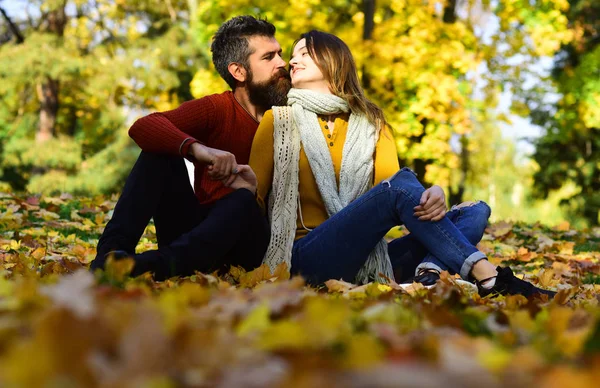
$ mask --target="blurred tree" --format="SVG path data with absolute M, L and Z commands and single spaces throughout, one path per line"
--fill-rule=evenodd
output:
M 0 47 L 0 128 L 2 175 L 14 188 L 35 191 L 66 190 L 84 192 L 104 192 L 117 190 L 137 151 L 127 139 L 125 122 L 147 111 L 168 109 L 187 99 L 225 90 L 227 86 L 217 75 L 210 61 L 210 40 L 221 23 L 237 14 L 263 15 L 276 25 L 278 39 L 287 52 L 300 34 L 314 28 L 334 33 L 346 41 L 354 53 L 368 97 L 383 107 L 393 128 L 401 163 L 416 169 L 423 180 L 453 188 L 454 197 L 460 198 L 473 173 L 469 153 L 472 149 L 493 146 L 470 134 L 477 123 L 487 123 L 492 127 L 497 118 L 490 113 L 496 105 L 503 86 L 514 91 L 521 108 L 527 92 L 520 92 L 526 66 L 568 42 L 567 19 L 562 15 L 568 8 L 566 1 L 534 0 L 301 0 L 273 2 L 269 0 L 26 0 L 32 11 L 24 21 L 12 18 L 22 35 L 21 45 L 6 19 L 0 26 L 0 36 L 14 37 Z M 57 104 L 53 126 L 43 126 L 41 116 L 45 100 L 36 98 L 37 85 L 50 85 L 49 80 L 56 80 Z M 56 20 L 64 20 L 64 28 L 50 28 L 47 21 L 54 11 Z M 463 147 L 453 150 L 450 142 L 460 136 Z M 50 139 L 42 144 L 34 142 L 36 138 Z
M 127 139 L 125 122 L 145 111 L 169 109 L 191 98 L 189 84 L 197 66 L 206 66 L 208 55 L 197 50 L 190 36 L 190 19 L 186 0 L 153 1 L 149 0 L 116 1 L 106 0 L 27 0 L 28 7 L 35 11 L 28 13 L 26 22 L 19 20 L 21 39 L 17 38 L 0 46 L 0 92 L 3 96 L 0 106 L 0 135 L 2 142 L 2 180 L 10 182 L 14 189 L 37 191 L 67 190 L 78 192 L 102 192 L 115 191 L 131 166 L 137 150 Z M 1 27 L 12 28 L 8 22 L 24 15 L 8 15 Z
M 544 128 L 545 133 L 536 143 L 535 161 L 542 167 L 535 175 L 535 193 L 546 198 L 553 190 L 557 190 L 565 185 L 574 183 L 579 189 L 563 202 L 572 210 L 572 215 L 583 215 L 592 226 L 600 224 L 600 20 L 600 3 L 593 0 L 572 0 L 570 8 L 564 12 L 575 38 L 567 45 L 562 46 L 555 56 L 552 78 L 559 96 L 555 102 L 540 101 L 539 97 L 530 95 L 526 102 L 532 111 L 532 120 Z

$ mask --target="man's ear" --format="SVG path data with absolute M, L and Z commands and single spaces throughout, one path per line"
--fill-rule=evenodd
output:
M 228 65 L 228 70 L 233 77 L 239 82 L 245 82 L 247 77 L 247 73 L 246 69 L 239 63 L 233 62 Z

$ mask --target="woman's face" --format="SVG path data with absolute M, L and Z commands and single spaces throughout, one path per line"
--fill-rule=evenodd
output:
M 306 39 L 302 39 L 294 46 L 293 55 L 289 63 L 291 68 L 290 75 L 291 75 L 292 85 L 294 88 L 309 89 L 329 93 L 329 86 L 321 71 L 309 54 L 306 44 Z

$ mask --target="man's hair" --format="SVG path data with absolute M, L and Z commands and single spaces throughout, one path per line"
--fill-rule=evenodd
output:
M 252 52 L 249 46 L 248 38 L 255 36 L 274 37 L 276 30 L 275 26 L 266 20 L 247 15 L 232 18 L 220 26 L 213 39 L 211 47 L 213 63 L 221 76 L 233 90 L 236 86 L 236 81 L 227 68 L 231 62 L 239 63 L 247 70 L 249 70 L 249 64 L 248 59 Z

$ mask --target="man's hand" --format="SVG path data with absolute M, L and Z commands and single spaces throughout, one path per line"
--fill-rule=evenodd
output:
M 228 178 L 223 180 L 222 181 L 225 186 L 230 187 L 234 189 L 238 189 L 245 188 L 249 190 L 254 194 L 256 192 L 257 184 L 257 178 L 253 170 L 247 165 L 237 165 L 237 174 L 232 175 Z
M 237 170 L 238 166 L 234 155 L 226 151 L 213 148 L 207 147 L 199 143 L 193 143 L 189 149 L 189 153 L 197 162 L 207 164 L 208 166 L 208 175 L 215 180 L 222 180 L 231 177 Z
M 445 216 L 446 212 L 445 194 L 441 187 L 437 186 L 432 186 L 423 193 L 418 206 L 414 207 L 415 212 L 414 215 L 423 221 L 439 221 Z

